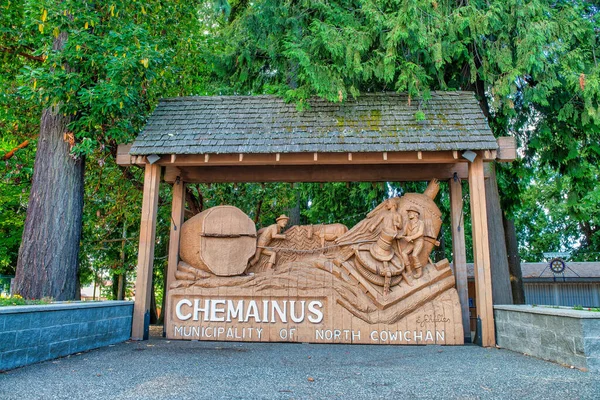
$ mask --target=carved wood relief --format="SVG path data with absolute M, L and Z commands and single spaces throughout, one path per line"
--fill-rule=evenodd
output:
M 434 201 L 439 189 L 437 181 L 431 181 L 424 193 L 411 193 L 384 201 L 350 230 L 342 224 L 295 226 L 285 230 L 288 219 L 284 214 L 271 225 L 257 232 L 251 220 L 239 209 L 229 206 L 211 208 L 187 221 L 182 227 L 180 262 L 168 294 L 169 300 L 167 337 L 177 339 L 255 341 L 283 341 L 329 343 L 418 344 L 463 344 L 461 311 L 452 271 L 447 260 L 434 263 L 429 257 L 441 227 L 441 213 Z

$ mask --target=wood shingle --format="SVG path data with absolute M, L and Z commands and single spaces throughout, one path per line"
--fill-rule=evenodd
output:
M 130 151 L 131 155 L 167 154 L 302 153 L 317 152 L 321 153 L 360 152 L 472 150 L 496 150 L 497 143 L 472 92 L 433 92 L 430 101 L 413 100 L 409 106 L 407 95 L 392 93 L 364 94 L 357 99 L 341 103 L 332 103 L 317 99 L 310 100 L 310 109 L 298 111 L 295 104 L 289 104 L 274 96 L 229 96 L 183 97 L 162 100 L 135 141 Z M 420 109 L 426 119 L 418 122 L 416 114 Z

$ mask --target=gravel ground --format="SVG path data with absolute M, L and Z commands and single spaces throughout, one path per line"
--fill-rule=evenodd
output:
M 472 399 L 595 399 L 600 398 L 600 375 L 579 371 L 505 350 L 485 349 L 471 345 L 459 347 L 426 346 L 422 347 L 396 346 L 280 344 L 168 341 L 157 337 L 145 342 L 128 342 L 18 369 L 0 374 L 0 399 L 291 399 L 374 399 L 378 398 L 397 399 L 409 398 Z

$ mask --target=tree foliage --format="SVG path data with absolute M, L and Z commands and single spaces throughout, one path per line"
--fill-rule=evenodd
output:
M 3 2 L 0 22 L 2 75 L 0 81 L 2 92 L 0 101 L 3 155 L 28 138 L 34 145 L 42 109 L 53 107 L 69 117 L 70 122 L 64 136 L 71 147 L 71 158 L 87 157 L 99 164 L 92 164 L 91 175 L 102 169 L 106 159 L 115 155 L 117 143 L 132 141 L 159 96 L 202 89 L 203 83 L 197 78 L 202 64 L 190 56 L 198 39 L 203 37 L 197 4 L 155 1 L 147 2 L 118 1 L 107 4 L 74 0 L 61 2 L 42 1 Z M 18 152 L 8 160 L 1 184 L 7 187 L 7 196 L 2 199 L 7 208 L 0 219 L 0 229 L 10 231 L 10 236 L 0 245 L 0 259 L 5 272 L 13 273 L 24 212 L 27 207 L 27 191 L 30 186 L 33 161 L 29 148 Z M 111 196 L 97 184 L 96 191 L 87 196 L 109 202 Z M 94 260 L 102 259 L 93 253 L 85 255 Z M 60 48 L 56 47 L 57 37 L 65 44 Z M 130 172 L 123 177 L 138 179 Z M 124 185 L 122 194 L 132 186 Z M 47 212 L 52 212 L 53 204 L 49 204 Z M 92 214 L 98 210 L 86 208 Z M 27 156 L 27 163 L 19 161 Z
M 600 69 L 598 65 L 600 10 L 593 2 L 579 1 L 514 0 L 502 1 L 400 1 L 358 0 L 341 2 L 261 0 L 248 4 L 227 22 L 217 36 L 216 73 L 235 91 L 243 93 L 278 93 L 301 104 L 313 95 L 340 102 L 363 91 L 395 90 L 407 92 L 426 101 L 430 90 L 474 89 L 496 136 L 514 135 L 518 138 L 524 159 L 498 170 L 503 205 L 510 215 L 524 217 L 520 197 L 528 198 L 548 170 L 555 174 L 554 178 L 564 183 L 561 191 L 554 191 L 544 207 L 552 207 L 556 204 L 567 205 L 560 210 L 573 222 L 583 239 L 555 241 L 544 244 L 548 248 L 577 249 L 588 251 L 598 249 L 598 222 L 587 213 L 596 211 L 598 204 L 595 194 L 600 133 Z M 543 229 L 532 226 L 528 238 L 541 234 Z M 528 224 L 526 219 L 517 224 Z
M 32 173 L 35 150 L 36 133 L 39 129 L 39 120 L 41 109 L 34 103 L 27 102 L 18 95 L 19 87 L 19 71 L 30 59 L 20 54 L 29 50 L 18 48 L 7 48 L 13 31 L 21 24 L 23 17 L 22 7 L 17 4 L 1 4 L 0 9 L 0 159 L 3 163 L 0 175 L 0 274 L 13 275 L 23 228 Z M 28 145 L 21 150 L 14 150 L 27 141 Z
M 136 260 L 141 174 L 136 168 L 123 169 L 113 164 L 117 143 L 132 141 L 160 97 L 212 94 L 277 94 L 308 108 L 313 95 L 340 102 L 366 91 L 407 91 L 414 101 L 426 101 L 431 90 L 475 90 L 496 136 L 514 135 L 519 141 L 523 159 L 497 170 L 503 206 L 516 220 L 523 254 L 534 261 L 542 251 L 578 249 L 583 259 L 600 251 L 598 173 L 600 128 L 599 9 L 593 2 L 558 0 L 454 1 L 446 0 L 351 0 L 343 1 L 299 0 L 239 0 L 208 2 L 118 0 L 110 2 L 27 0 L 0 4 L 0 157 L 28 140 L 30 144 L 7 159 L 0 180 L 0 273 L 12 273 L 31 180 L 36 137 L 41 109 L 55 105 L 72 117 L 69 129 L 73 157 L 87 157 L 81 279 L 85 282 L 94 279 L 97 271 L 130 272 Z M 339 184 L 194 185 L 189 188 L 188 208 L 200 209 L 224 203 L 237 205 L 261 225 L 269 225 L 278 214 L 298 207 L 304 223 L 341 221 L 351 226 L 375 204 L 396 191 L 420 191 L 419 185 L 343 183 Z M 168 238 L 170 191 L 164 187 L 160 195 L 157 254 L 159 270 Z M 54 39 L 61 34 L 68 35 L 63 51 L 52 50 Z M 123 227 L 127 238 L 122 248 Z M 440 199 L 443 209 L 448 199 Z

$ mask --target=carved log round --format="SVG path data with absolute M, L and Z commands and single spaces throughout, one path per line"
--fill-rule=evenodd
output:
M 231 206 L 218 206 L 206 210 L 190 219 L 183 224 L 181 233 L 180 256 L 183 261 L 196 268 L 211 272 L 218 276 L 231 276 L 243 274 L 246 269 L 250 258 L 256 253 L 256 228 L 252 220 L 238 208 Z

